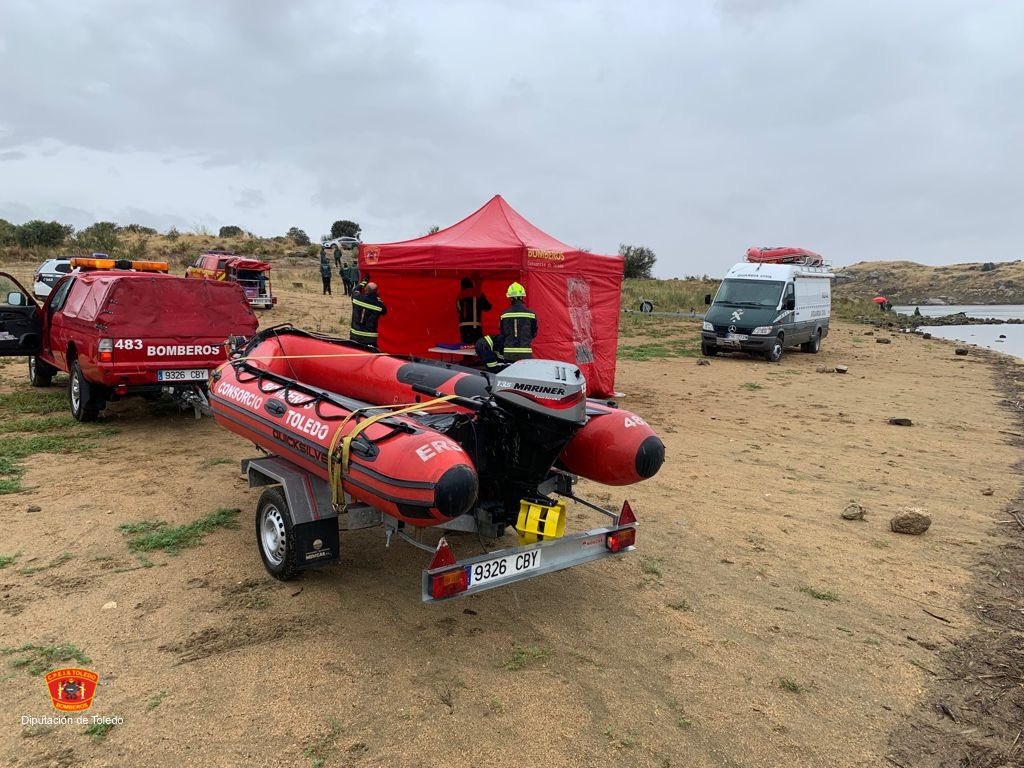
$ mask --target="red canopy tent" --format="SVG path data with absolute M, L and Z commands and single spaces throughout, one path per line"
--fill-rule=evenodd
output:
M 500 314 L 509 303 L 504 294 L 509 283 L 516 280 L 526 287 L 526 303 L 538 316 L 539 334 L 533 345 L 534 357 L 567 361 L 579 365 L 585 375 L 590 395 L 605 397 L 613 395 L 623 263 L 622 257 L 587 253 L 554 239 L 534 226 L 497 195 L 478 210 L 452 226 L 421 238 L 393 243 L 359 246 L 360 274 L 370 273 L 389 311 L 380 323 L 379 348 L 389 353 L 427 356 L 431 345 L 459 342 L 456 302 L 462 277 L 472 277 L 494 307 L 483 315 L 484 334 L 497 334 Z

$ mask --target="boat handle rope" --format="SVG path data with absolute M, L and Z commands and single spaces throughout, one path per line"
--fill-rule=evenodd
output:
M 421 403 L 374 406 L 354 410 L 340 423 L 333 436 L 327 455 L 327 467 L 332 496 L 332 505 L 336 508 L 344 503 L 344 476 L 349 467 L 352 441 L 371 425 L 384 418 L 398 416 L 439 406 L 457 397 L 455 394 L 443 396 Z M 359 414 L 378 410 L 382 411 L 359 422 L 346 436 L 342 433 L 347 424 Z M 341 450 L 340 461 L 336 454 L 340 442 Z
M 250 360 L 265 362 L 277 360 L 328 358 L 339 358 L 372 355 L 378 356 L 386 353 L 358 352 L 352 353 L 315 354 L 305 355 L 246 355 L 233 358 L 230 361 L 241 374 L 240 365 L 244 365 L 244 369 L 252 378 L 244 381 L 256 380 L 257 386 L 261 393 L 268 394 L 275 394 L 284 390 L 284 397 L 289 404 L 300 407 L 313 403 L 318 417 L 327 420 L 334 420 L 338 417 L 323 416 L 319 411 L 322 400 L 321 396 L 301 393 L 310 399 L 300 402 L 293 402 L 287 397 L 292 390 L 290 385 L 271 383 L 278 384 L 276 388 L 264 388 L 264 373 L 268 373 L 250 364 Z M 243 382 L 240 376 L 238 381 Z

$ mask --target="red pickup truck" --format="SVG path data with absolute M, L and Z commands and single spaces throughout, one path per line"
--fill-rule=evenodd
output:
M 0 307 L 0 355 L 29 355 L 29 378 L 32 386 L 48 386 L 58 371 L 69 373 L 69 406 L 77 421 L 94 421 L 107 402 L 135 394 L 154 399 L 165 393 L 198 411 L 206 407 L 208 373 L 227 359 L 226 341 L 230 335 L 251 336 L 259 324 L 240 287 L 234 283 L 187 279 L 166 274 L 166 265 L 156 262 L 119 262 L 75 259 L 71 265 L 85 271 L 75 271 L 57 283 L 42 306 L 11 276 L 0 272 L 0 283 L 5 279 L 11 284 Z
M 186 270 L 185 276 L 189 278 L 218 280 L 237 283 L 242 286 L 247 300 L 253 307 L 269 309 L 277 304 L 277 297 L 273 296 L 271 282 L 268 276 L 272 265 L 263 261 L 238 256 L 230 252 L 221 250 L 213 250 L 202 253 Z

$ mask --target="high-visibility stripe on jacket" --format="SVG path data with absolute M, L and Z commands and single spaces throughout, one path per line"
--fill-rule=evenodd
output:
M 460 292 L 456 304 L 460 328 L 467 327 L 482 327 L 481 317 L 483 312 L 491 310 L 492 306 L 484 294 L 480 293 L 478 289 L 465 289 Z
M 378 334 L 378 321 L 387 311 L 385 305 L 377 295 L 369 295 L 357 290 L 352 295 L 352 308 L 351 333 L 361 338 L 370 341 L 376 341 Z
M 538 332 L 538 326 L 536 314 L 521 302 L 516 301 L 501 315 L 500 324 L 501 334 L 504 338 L 503 354 L 506 360 L 526 359 L 532 357 L 532 343 Z

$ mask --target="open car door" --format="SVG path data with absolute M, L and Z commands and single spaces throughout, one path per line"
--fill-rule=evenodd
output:
M 12 276 L 0 271 L 0 356 L 25 356 L 38 354 L 41 350 L 41 340 L 42 318 L 40 307 L 31 293 L 27 290 Z

